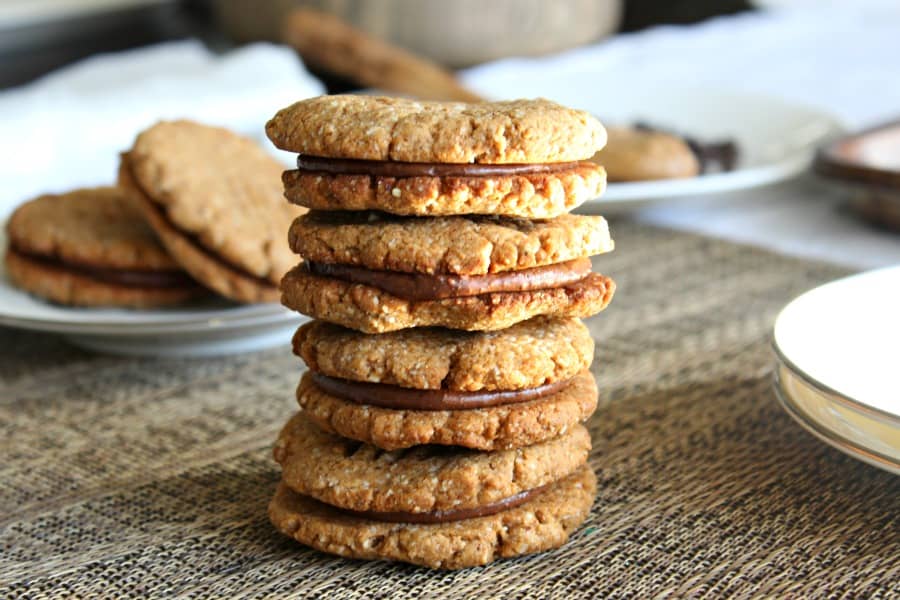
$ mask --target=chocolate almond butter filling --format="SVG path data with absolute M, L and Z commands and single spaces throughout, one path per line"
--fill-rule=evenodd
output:
M 419 524 L 437 524 L 488 516 L 517 507 L 544 491 L 550 484 L 524 491 L 509 497 L 477 507 L 462 509 L 424 512 L 420 513 L 398 512 L 354 511 L 342 509 L 345 513 L 367 519 L 388 522 Z
M 9 250 L 28 260 L 49 268 L 58 269 L 76 273 L 101 282 L 123 286 L 145 288 L 164 288 L 193 286 L 197 284 L 186 272 L 178 270 L 142 270 L 99 268 L 79 263 L 66 262 L 57 258 L 49 257 L 21 251 L 12 246 Z
M 433 390 L 406 388 L 388 384 L 361 382 L 335 378 L 318 373 L 311 373 L 312 378 L 317 387 L 328 394 L 347 401 L 397 410 L 423 410 L 427 411 L 475 409 L 534 400 L 559 392 L 571 383 L 571 379 L 546 384 L 536 387 L 517 390 L 463 392 L 441 389 Z
M 423 163 L 348 159 L 341 159 L 303 155 L 299 155 L 297 161 L 298 169 L 302 171 L 325 173 L 339 175 L 363 175 L 387 177 L 475 177 L 508 176 L 549 173 L 567 171 L 586 165 L 596 169 L 594 163 L 583 161 L 552 163 L 520 164 L 445 163 Z
M 424 301 L 471 296 L 495 292 L 517 292 L 561 287 L 582 280 L 591 273 L 591 262 L 589 258 L 580 258 L 575 260 L 522 270 L 475 276 L 411 273 L 374 270 L 351 265 L 323 263 L 309 261 L 305 263 L 311 273 L 375 287 L 401 298 L 413 301 Z

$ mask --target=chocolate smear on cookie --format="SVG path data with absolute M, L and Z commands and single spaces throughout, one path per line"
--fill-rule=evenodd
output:
M 147 288 L 165 288 L 174 287 L 197 286 L 196 282 L 185 272 L 180 270 L 154 270 L 120 269 L 95 267 L 85 264 L 66 261 L 56 258 L 23 251 L 12 244 L 9 251 L 47 268 L 64 270 L 82 275 L 101 282 L 130 287 Z
M 442 274 L 407 273 L 367 269 L 359 266 L 306 261 L 310 273 L 375 287 L 403 299 L 414 301 L 429 301 L 499 292 L 519 292 L 562 287 L 582 280 L 591 273 L 591 262 L 589 258 L 580 258 L 574 260 L 527 269 L 475 276 L 466 276 Z
M 562 172 L 577 168 L 582 162 L 576 161 L 553 163 L 513 164 L 459 163 L 426 163 L 328 158 L 300 154 L 297 160 L 298 169 L 304 171 L 343 175 L 361 175 L 402 178 L 411 177 L 505 177 L 521 175 Z
M 350 402 L 399 410 L 421 410 L 430 411 L 475 409 L 531 401 L 554 394 L 566 388 L 573 381 L 569 379 L 524 389 L 515 390 L 464 392 L 443 389 L 433 390 L 408 388 L 387 384 L 360 382 L 330 377 L 319 373 L 310 373 L 315 385 L 328 394 Z

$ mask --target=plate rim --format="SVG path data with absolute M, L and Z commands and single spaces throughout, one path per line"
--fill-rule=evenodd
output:
M 882 421 L 891 426 L 900 428 L 900 415 L 872 406 L 841 392 L 814 378 L 786 356 L 773 337 L 771 345 L 777 359 L 789 369 L 797 377 L 820 393 L 828 396 L 846 407 Z
M 771 331 L 771 344 L 778 358 L 789 365 L 794 372 L 803 375 L 803 379 L 821 392 L 840 398 L 845 406 L 857 410 L 864 410 L 878 415 L 880 419 L 891 421 L 892 426 L 900 427 L 900 413 L 891 412 L 867 403 L 863 400 L 841 391 L 815 378 L 788 356 L 778 343 L 779 324 L 783 322 L 785 312 L 800 299 L 808 296 L 813 293 L 820 293 L 823 289 L 857 279 L 873 277 L 887 272 L 896 271 L 900 277 L 900 265 L 893 265 L 850 274 L 827 282 L 807 290 L 793 298 L 783 306 L 776 316 Z
M 835 432 L 820 422 L 816 420 L 800 408 L 783 386 L 780 369 L 776 368 L 773 372 L 772 379 L 772 386 L 776 399 L 788 415 L 804 429 L 823 442 L 850 457 L 886 471 L 896 475 L 900 475 L 900 462 L 879 452 L 870 449 Z M 799 377 L 803 382 L 807 381 L 786 363 L 781 363 L 791 374 Z

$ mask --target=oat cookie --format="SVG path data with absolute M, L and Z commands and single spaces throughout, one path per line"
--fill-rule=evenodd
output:
M 439 300 L 414 301 L 403 299 L 371 286 L 346 282 L 340 279 L 313 275 L 302 265 L 288 272 L 281 284 L 282 303 L 289 308 L 313 317 L 369 333 L 381 333 L 413 327 L 437 326 L 467 330 L 496 330 L 505 328 L 536 316 L 569 317 L 588 317 L 604 309 L 611 299 L 616 286 L 610 278 L 594 273 L 575 283 L 560 287 L 520 292 L 498 292 L 472 296 Z
M 596 407 L 598 398 L 597 386 L 590 372 L 584 371 L 573 378 L 571 384 L 556 393 L 531 401 L 467 410 L 398 410 L 359 404 L 330 395 L 316 386 L 309 372 L 304 375 L 297 389 L 297 400 L 310 419 L 325 430 L 349 438 L 369 443 L 387 450 L 395 450 L 422 444 L 454 445 L 483 450 L 507 449 L 533 444 L 558 436 L 589 417 Z
M 561 479 L 585 463 L 591 447 L 590 437 L 585 426 L 578 424 L 559 437 L 528 447 L 487 453 L 471 450 L 433 446 L 423 446 L 391 452 L 321 431 L 301 410 L 285 425 L 274 448 L 275 459 L 283 467 L 282 481 L 295 491 L 331 505 L 355 511 L 400 512 L 415 513 L 467 509 L 490 504 Z
M 596 493 L 596 476 L 586 464 L 573 474 L 554 484 L 520 506 L 488 516 L 449 523 L 423 525 L 380 522 L 361 518 L 292 491 L 287 485 L 281 483 L 269 507 L 269 519 L 282 533 L 318 550 L 350 558 L 395 560 L 436 568 L 455 569 L 486 564 L 495 560 L 547 550 L 564 544 L 575 529 L 587 518 Z
M 569 108 L 544 99 L 478 103 L 430 102 L 396 98 L 350 95 L 320 96 L 301 101 L 279 111 L 266 125 L 267 134 L 276 146 L 284 150 L 323 157 L 412 162 L 508 164 L 565 162 L 587 159 L 602 148 L 607 135 L 599 121 L 586 112 Z
M 250 140 L 223 129 L 186 121 L 160 122 L 141 133 L 123 160 L 120 175 L 123 185 L 137 198 L 150 222 L 175 259 L 207 286 L 228 297 L 243 302 L 272 301 L 278 297 L 274 289 L 283 274 L 298 262 L 286 243 L 284 234 L 292 220 L 305 211 L 284 202 L 280 182 L 281 164 Z
M 481 275 L 553 264 L 612 251 L 614 246 L 605 218 L 598 216 L 564 215 L 551 220 L 535 220 L 469 216 L 439 217 L 428 219 L 398 218 L 375 212 L 325 212 L 313 211 L 296 219 L 291 228 L 289 238 L 291 249 L 311 261 L 356 265 L 371 269 L 432 274 Z
M 577 319 L 537 317 L 499 331 L 489 332 L 469 332 L 439 328 L 414 328 L 372 336 L 322 321 L 313 321 L 300 327 L 292 340 L 294 351 L 314 371 L 333 377 L 358 381 L 380 383 L 420 389 L 444 389 L 465 392 L 524 389 L 569 379 L 588 367 L 593 357 L 594 343 L 586 326 Z
M 610 181 L 636 181 L 694 177 L 700 173 L 700 163 L 688 144 L 678 137 L 662 132 L 618 127 L 609 129 L 609 144 L 595 156 L 594 160 L 606 169 Z
M 104 187 L 78 190 L 58 195 L 45 195 L 25 203 L 14 212 L 7 224 L 9 246 L 5 258 L 7 273 L 14 284 L 36 295 L 62 304 L 84 306 L 154 307 L 176 304 L 208 293 L 188 276 L 169 255 L 143 220 L 139 211 L 125 195 L 116 188 Z
M 584 202 L 601 196 L 606 187 L 606 172 L 601 166 L 588 162 L 581 162 L 569 169 L 551 173 L 506 176 L 460 177 L 390 177 L 355 174 L 331 174 L 290 170 L 283 174 L 285 196 L 293 203 L 313 209 L 353 211 L 375 209 L 399 215 L 418 216 L 438 216 L 472 214 L 489 214 L 529 218 L 553 218 L 575 209 Z

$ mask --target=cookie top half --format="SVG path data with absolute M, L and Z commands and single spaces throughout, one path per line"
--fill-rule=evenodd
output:
M 545 99 L 474 103 L 430 102 L 399 98 L 347 95 L 333 95 L 303 100 L 281 110 L 266 124 L 267 135 L 278 148 L 303 154 L 332 158 L 437 163 L 523 164 L 576 161 L 588 159 L 605 145 L 606 133 L 601 123 L 587 112 L 566 107 Z
M 593 359 L 594 343 L 587 327 L 577 319 L 556 319 L 539 317 L 496 332 L 468 332 L 437 328 L 414 328 L 372 336 L 322 321 L 314 321 L 300 327 L 293 339 L 294 352 L 314 371 L 328 376 L 356 381 L 389 384 L 410 388 L 472 392 L 486 390 L 513 390 L 529 388 L 570 379 L 588 367 Z
M 144 221 L 139 211 L 121 191 L 113 187 L 101 187 L 74 190 L 63 194 L 44 195 L 23 204 L 10 217 L 7 227 L 10 246 L 21 253 L 85 267 L 147 271 L 171 271 L 180 269 L 160 243 L 152 230 Z

